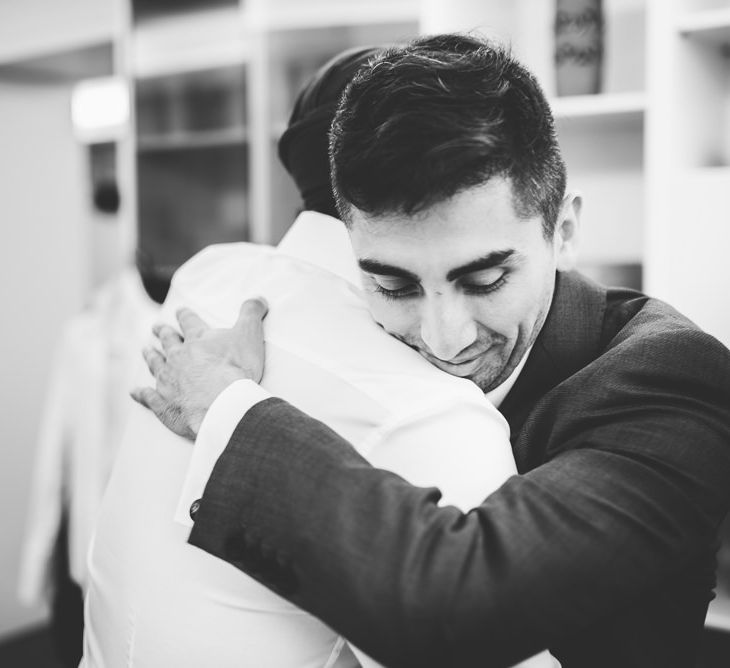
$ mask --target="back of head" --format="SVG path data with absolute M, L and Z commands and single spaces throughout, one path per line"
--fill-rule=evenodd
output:
M 513 185 L 516 211 L 526 217 L 541 214 L 546 235 L 551 236 L 564 194 L 566 177 L 548 102 L 534 77 L 501 46 L 473 36 L 454 34 L 419 38 L 404 46 L 388 49 L 359 71 L 344 95 L 332 129 L 330 153 L 333 184 L 341 216 L 346 222 L 350 205 L 369 215 L 399 214 L 412 215 L 495 176 L 509 177 Z
M 343 92 L 359 68 L 381 51 L 375 47 L 358 47 L 340 53 L 320 68 L 299 92 L 286 130 L 279 140 L 278 149 L 280 160 L 294 180 L 301 194 L 306 209 L 337 216 L 330 180 L 328 150 L 330 127 Z

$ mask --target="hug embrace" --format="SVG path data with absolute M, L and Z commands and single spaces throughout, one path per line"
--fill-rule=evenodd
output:
M 730 352 L 671 307 L 636 291 L 598 286 L 573 270 L 582 198 L 569 190 L 549 104 L 532 74 L 499 45 L 468 35 L 436 35 L 396 47 L 349 50 L 324 66 L 302 90 L 279 146 L 282 161 L 300 187 L 305 208 L 277 249 L 238 243 L 206 249 L 177 272 L 156 333 L 160 346 L 144 351 L 149 372 L 133 395 L 141 405 L 133 416 L 105 500 L 91 554 L 84 666 L 466 666 L 560 665 L 566 668 L 693 667 L 714 583 L 718 528 L 730 507 Z

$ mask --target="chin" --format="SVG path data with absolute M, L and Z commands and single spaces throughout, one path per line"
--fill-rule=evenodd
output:
M 511 359 L 508 355 L 505 359 L 501 358 L 492 363 L 478 370 L 471 379 L 482 391 L 486 393 L 495 389 L 509 378 L 512 371 L 516 366 L 510 364 Z
M 480 389 L 484 393 L 489 392 L 503 382 L 502 375 L 503 369 L 496 370 L 490 369 L 492 370 L 486 370 L 476 373 L 471 379 Z

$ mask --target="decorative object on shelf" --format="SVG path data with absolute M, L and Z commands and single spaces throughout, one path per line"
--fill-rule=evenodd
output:
M 603 57 L 603 36 L 604 24 L 601 0 L 557 0 L 555 20 L 555 57 L 557 92 L 558 96 L 593 94 L 599 93 L 601 89 Z

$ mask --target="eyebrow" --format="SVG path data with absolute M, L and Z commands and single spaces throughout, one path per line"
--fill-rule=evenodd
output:
M 515 254 L 514 249 L 494 251 L 461 266 L 450 270 L 446 277 L 448 281 L 453 281 L 465 275 L 499 266 L 507 261 Z M 362 270 L 372 274 L 398 277 L 415 281 L 421 281 L 417 275 L 405 269 L 367 258 L 363 258 L 358 261 L 359 266 Z
M 391 265 L 385 264 L 375 260 L 365 258 L 358 261 L 359 266 L 362 270 L 372 274 L 387 276 L 394 276 L 402 278 L 409 279 L 416 281 L 420 280 L 418 276 L 404 269 Z
M 448 272 L 446 277 L 449 282 L 468 274 L 489 269 L 503 264 L 515 255 L 515 250 L 511 249 L 510 250 L 496 251 L 489 253 L 466 264 L 453 269 Z

